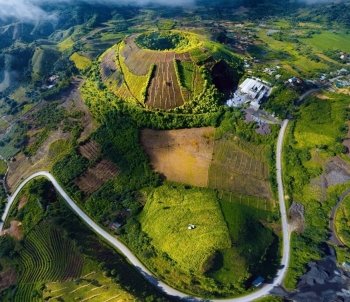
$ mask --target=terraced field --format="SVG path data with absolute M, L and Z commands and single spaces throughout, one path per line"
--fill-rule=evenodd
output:
M 213 160 L 209 172 L 209 187 L 220 190 L 232 192 L 245 195 L 249 195 L 259 197 L 266 199 L 271 199 L 271 194 L 270 185 L 267 179 L 268 177 L 268 167 L 266 162 L 265 153 L 266 151 L 263 146 L 257 147 L 249 143 L 243 141 L 236 137 L 225 138 L 215 141 Z
M 22 268 L 20 275 L 18 290 L 13 301 L 23 302 L 24 301 L 41 301 L 41 296 L 36 295 L 39 286 L 38 282 L 59 281 L 65 281 L 80 277 L 84 262 L 83 258 L 75 249 L 73 242 L 64 238 L 60 230 L 52 228 L 48 221 L 41 223 L 32 229 L 25 239 L 22 252 L 21 251 L 19 260 Z

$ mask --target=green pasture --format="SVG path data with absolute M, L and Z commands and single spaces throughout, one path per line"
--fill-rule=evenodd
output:
M 228 230 L 218 202 L 215 191 L 208 189 L 203 189 L 192 187 L 187 187 L 179 184 L 171 183 L 167 183 L 162 186 L 155 189 L 148 196 L 147 202 L 139 217 L 142 229 L 152 239 L 152 243 L 158 251 L 166 253 L 183 268 L 188 271 L 197 271 L 210 256 L 218 250 L 230 247 L 230 240 Z M 189 224 L 193 224 L 197 227 L 193 230 L 187 229 Z
M 91 60 L 86 57 L 83 56 L 77 53 L 75 53 L 71 55 L 70 60 L 72 60 L 75 64 L 76 67 L 80 70 L 84 70 L 91 66 Z
M 329 49 L 338 50 L 346 52 L 350 52 L 350 34 L 343 33 L 337 33 L 330 31 L 323 31 L 319 34 L 314 34 L 311 38 L 307 38 L 299 39 L 303 42 L 319 50 L 319 51 L 323 51 Z

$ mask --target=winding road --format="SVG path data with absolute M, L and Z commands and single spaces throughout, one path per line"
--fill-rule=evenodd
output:
M 157 279 L 152 274 L 138 259 L 129 249 L 114 236 L 110 234 L 98 225 L 80 208 L 76 204 L 67 194 L 52 175 L 48 172 L 42 171 L 33 174 L 23 181 L 11 197 L 8 198 L 8 201 L 0 223 L 0 232 L 2 231 L 6 218 L 10 210 L 11 206 L 21 189 L 31 180 L 37 177 L 43 176 L 50 180 L 57 190 L 76 214 L 96 233 L 102 237 L 114 247 L 118 249 L 141 274 L 153 285 L 158 289 L 166 294 L 180 299 L 184 301 L 208 301 L 200 298 L 190 296 L 173 288 L 161 281 Z M 282 178 L 282 161 L 281 159 L 284 135 L 289 120 L 285 120 L 282 124 L 277 143 L 276 157 L 276 161 L 278 188 L 278 194 L 283 233 L 283 254 L 280 268 L 271 283 L 267 284 L 255 292 L 245 296 L 234 298 L 215 300 L 210 300 L 216 302 L 247 302 L 254 301 L 264 296 L 268 295 L 273 288 L 281 284 L 285 275 L 289 263 L 290 247 L 290 236 L 285 205 Z

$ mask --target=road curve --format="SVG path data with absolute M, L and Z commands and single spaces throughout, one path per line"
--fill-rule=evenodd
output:
M 163 282 L 157 279 L 152 274 L 127 247 L 114 236 L 110 234 L 98 225 L 80 208 L 76 204 L 67 194 L 52 175 L 48 172 L 42 171 L 33 174 L 24 180 L 9 199 L 2 217 L 0 224 L 0 232 L 2 231 L 4 222 L 8 214 L 12 204 L 20 191 L 29 181 L 37 177 L 42 176 L 50 180 L 57 190 L 76 214 L 96 233 L 102 237 L 121 252 L 150 283 L 158 289 L 166 294 L 180 299 L 186 301 L 205 301 L 198 297 L 192 297 L 171 287 Z M 288 266 L 290 249 L 289 240 L 289 234 L 282 181 L 281 158 L 284 134 L 289 120 L 284 120 L 279 134 L 276 153 L 276 161 L 279 201 L 283 232 L 283 255 L 280 268 L 277 273 L 273 281 L 269 284 L 265 284 L 262 288 L 255 292 L 245 296 L 234 298 L 215 300 L 210 300 L 214 302 L 247 302 L 254 301 L 264 296 L 268 295 L 271 290 L 276 286 L 281 284 L 285 275 Z

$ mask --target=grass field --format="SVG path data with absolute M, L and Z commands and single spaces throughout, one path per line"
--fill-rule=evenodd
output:
M 2 160 L 0 160 L 0 175 L 5 175 L 5 174 L 7 170 L 7 164 Z
M 350 196 L 347 196 L 343 201 L 336 214 L 335 221 L 336 231 L 341 240 L 346 246 L 350 247 Z
M 170 183 L 164 185 L 155 189 L 152 193 L 148 194 L 147 202 L 142 212 L 139 217 L 143 231 L 147 233 L 152 240 L 153 245 L 161 252 L 167 253 L 179 266 L 188 271 L 198 272 L 208 258 L 211 257 L 216 250 L 230 248 L 230 241 L 227 227 L 217 200 L 215 192 L 208 189 L 198 189 Z M 188 230 L 188 224 L 193 224 L 197 227 L 193 230 Z
M 141 130 L 140 139 L 144 149 L 149 158 L 150 162 L 154 169 L 163 175 L 169 180 L 187 184 L 205 187 L 207 187 L 209 166 L 211 162 L 213 148 L 214 128 L 195 128 L 192 129 L 161 131 L 147 129 Z
M 209 187 L 216 189 L 232 192 L 238 194 L 249 195 L 266 199 L 271 199 L 271 194 L 270 185 L 268 181 L 268 168 L 266 155 L 266 150 L 263 145 L 257 146 L 242 140 L 235 136 L 231 136 L 227 138 L 222 138 L 215 141 L 213 156 L 213 160 L 210 166 L 209 175 Z
M 84 70 L 91 66 L 91 60 L 75 52 L 75 53 L 71 55 L 70 60 L 72 60 L 75 64 L 76 67 L 80 70 Z
M 321 51 L 328 50 L 326 49 L 339 50 L 345 52 L 350 52 L 350 47 L 349 43 L 350 35 L 345 33 L 336 33 L 329 31 L 323 31 L 319 34 L 315 34 L 310 38 L 301 39 L 303 42 Z

